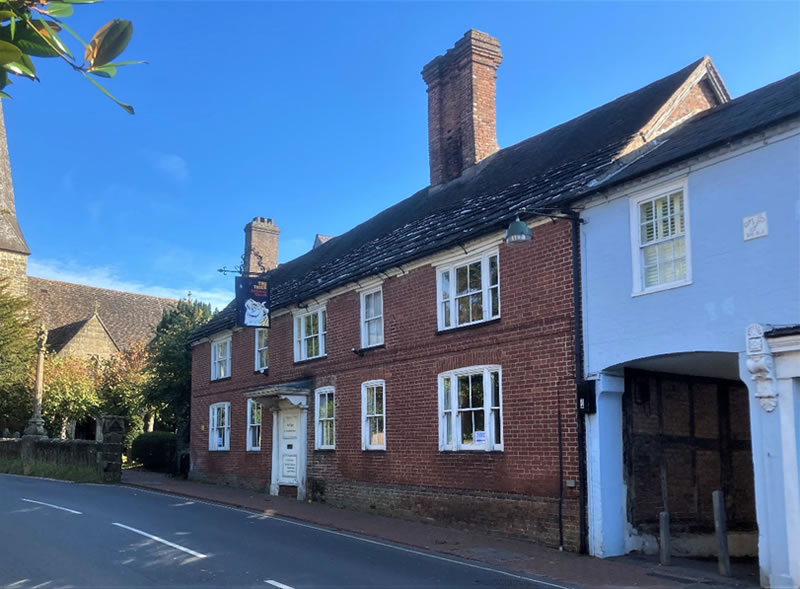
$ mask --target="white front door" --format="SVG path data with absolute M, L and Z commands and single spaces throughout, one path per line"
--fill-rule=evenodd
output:
M 301 435 L 301 422 L 302 410 L 294 408 L 281 408 L 278 414 L 278 463 L 277 482 L 281 485 L 298 485 L 299 477 L 301 452 L 303 451 L 304 441 Z

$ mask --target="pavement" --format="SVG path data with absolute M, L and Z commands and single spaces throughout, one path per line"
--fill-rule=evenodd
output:
M 266 516 L 306 522 L 329 529 L 341 531 L 450 556 L 544 581 L 543 586 L 596 587 L 660 587 L 750 588 L 758 586 L 758 570 L 751 565 L 733 565 L 735 578 L 716 575 L 716 561 L 674 558 L 671 566 L 662 566 L 655 558 L 638 555 L 606 559 L 601 559 L 553 549 L 529 542 L 514 540 L 473 530 L 458 529 L 421 522 L 397 519 L 364 512 L 341 509 L 318 503 L 303 503 L 290 498 L 278 497 L 247 489 L 186 480 L 140 470 L 123 470 L 122 484 L 250 510 Z

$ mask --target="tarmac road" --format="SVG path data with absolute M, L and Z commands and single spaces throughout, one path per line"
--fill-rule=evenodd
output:
M 459 559 L 292 520 L 262 515 L 255 512 L 122 486 L 76 484 L 29 477 L 0 475 L 0 587 L 50 589 L 65 587 L 259 587 L 265 589 L 352 588 L 557 588 L 563 586 Z

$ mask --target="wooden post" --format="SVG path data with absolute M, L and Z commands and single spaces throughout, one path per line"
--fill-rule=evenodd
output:
M 663 511 L 659 513 L 660 533 L 660 564 L 667 566 L 671 565 L 670 527 L 670 519 L 668 511 Z
M 731 576 L 731 568 L 728 547 L 727 529 L 725 503 L 725 498 L 722 490 L 716 490 L 712 492 L 712 497 L 715 528 L 719 547 L 718 554 L 718 563 L 720 576 Z

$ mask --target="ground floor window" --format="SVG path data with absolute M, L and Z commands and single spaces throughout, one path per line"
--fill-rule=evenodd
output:
M 335 449 L 335 389 L 332 387 L 323 387 L 315 390 L 316 402 L 315 448 L 320 449 Z
M 501 370 L 500 366 L 475 366 L 447 372 L 439 375 L 439 397 L 440 419 L 439 431 L 440 441 L 440 450 L 470 450 L 497 451 L 503 449 Z
M 261 449 L 261 434 L 262 412 L 262 405 L 252 399 L 248 399 L 247 420 L 248 425 L 247 434 L 247 451 L 257 451 Z
M 209 450 L 229 450 L 230 444 L 230 403 L 224 402 L 214 404 L 210 406 L 209 432 Z
M 362 384 L 362 450 L 385 450 L 386 446 L 385 431 L 385 420 L 386 416 L 385 403 L 385 382 L 380 380 L 366 382 Z

